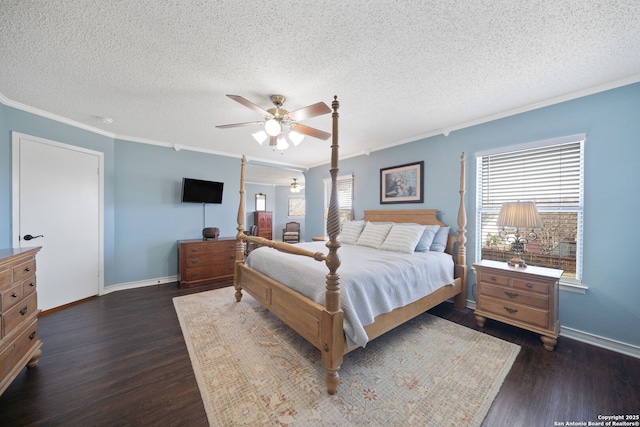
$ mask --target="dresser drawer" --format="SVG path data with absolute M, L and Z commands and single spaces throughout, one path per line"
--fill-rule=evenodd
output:
M 524 323 L 537 326 L 543 328 L 549 328 L 549 314 L 548 310 L 544 310 L 513 303 L 491 297 L 484 297 L 478 303 L 478 308 L 500 317 L 518 321 Z
M 35 274 L 36 268 L 36 263 L 34 258 L 29 261 L 18 265 L 13 268 L 13 281 L 16 282 L 20 281 L 31 275 Z
M 5 269 L 1 271 L 0 272 L 0 289 L 2 289 L 7 286 L 9 286 L 13 283 L 12 276 L 12 270 L 10 269 Z
M 23 290 L 23 295 L 26 296 L 36 291 L 36 277 L 35 275 L 29 278 L 28 278 L 22 282 Z
M 37 320 L 35 320 L 29 324 L 19 336 L 0 351 L 0 378 L 4 378 L 14 369 L 16 365 L 32 346 L 38 342 L 38 327 Z
M 191 281 L 223 276 L 233 275 L 234 271 L 234 263 L 217 263 L 201 266 L 188 268 L 180 279 L 187 281 Z
M 235 253 L 227 251 L 223 252 L 215 252 L 203 254 L 204 253 L 196 254 L 188 254 L 185 258 L 185 267 L 188 268 L 191 266 L 205 265 L 213 263 L 218 263 L 222 261 L 230 261 L 235 259 Z
M 208 241 L 200 243 L 195 243 L 189 244 L 182 249 L 185 251 L 185 255 L 210 254 L 214 254 L 220 252 L 228 251 L 235 252 L 236 240 L 226 240 L 222 241 L 218 240 L 219 241 Z
M 10 288 L 0 293 L 0 311 L 4 312 L 10 308 L 17 304 L 22 300 L 23 296 L 23 283 L 18 283 Z
M 510 287 L 492 285 L 483 283 L 479 291 L 484 295 L 519 304 L 522 304 L 538 308 L 545 309 L 545 310 L 549 308 L 549 299 L 547 295 L 541 295 L 530 292 L 526 292 L 522 290 Z
M 21 302 L 2 314 L 2 320 L 3 336 L 7 336 L 11 331 L 20 325 L 20 323 L 37 311 L 37 294 L 33 293 L 21 301 Z

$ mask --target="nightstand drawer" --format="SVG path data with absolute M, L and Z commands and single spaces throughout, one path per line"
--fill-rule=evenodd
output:
M 480 289 L 481 294 L 504 300 L 508 302 L 527 305 L 545 310 L 549 308 L 549 298 L 545 295 L 541 295 L 530 292 L 525 292 L 519 289 L 501 286 L 497 286 L 488 284 L 483 284 Z
M 513 278 L 512 284 L 514 288 L 532 291 L 544 294 L 549 294 L 549 284 L 534 281 L 524 280 Z
M 505 276 L 501 275 L 481 272 L 478 275 L 478 280 L 483 282 L 500 285 L 509 286 L 509 278 Z
M 542 328 L 549 328 L 549 311 L 538 309 L 497 299 L 490 297 L 485 297 L 479 303 L 478 308 L 501 317 L 516 320 L 520 322 L 538 326 Z

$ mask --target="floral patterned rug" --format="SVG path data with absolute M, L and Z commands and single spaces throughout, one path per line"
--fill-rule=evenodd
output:
M 319 351 L 245 293 L 241 303 L 235 303 L 234 289 L 230 287 L 175 298 L 174 302 L 210 425 L 218 426 L 477 426 L 481 424 L 519 351 L 520 347 L 426 313 L 346 355 L 340 372 L 341 382 L 335 395 L 327 394 Z

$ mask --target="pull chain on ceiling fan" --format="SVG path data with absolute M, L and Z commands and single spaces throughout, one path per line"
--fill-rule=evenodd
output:
M 299 121 L 329 113 L 332 111 L 325 103 L 321 102 L 290 112 L 282 108 L 286 98 L 281 95 L 272 95 L 270 98 L 275 107 L 265 110 L 253 103 L 238 95 L 226 95 L 230 98 L 263 116 L 265 121 L 257 121 L 215 126 L 222 129 L 245 126 L 260 125 L 265 128 L 251 134 L 261 146 L 268 139 L 269 145 L 279 150 L 286 150 L 289 146 L 289 139 L 295 147 L 302 141 L 305 135 L 324 140 L 328 139 L 332 134 L 298 123 Z

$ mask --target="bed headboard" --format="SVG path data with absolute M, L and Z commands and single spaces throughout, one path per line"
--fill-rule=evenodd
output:
M 415 209 L 413 210 L 365 210 L 363 220 L 374 222 L 414 223 L 424 225 L 434 225 L 447 226 L 436 217 L 440 210 L 432 209 Z M 456 245 L 459 241 L 457 236 L 449 234 L 445 252 L 451 254 L 458 263 Z M 455 228 L 451 227 L 452 231 Z
M 413 210 L 364 210 L 364 220 L 374 222 L 385 222 L 408 223 L 415 223 L 423 225 L 439 225 L 444 226 L 446 225 L 437 219 L 438 210 L 432 209 L 417 209 Z

